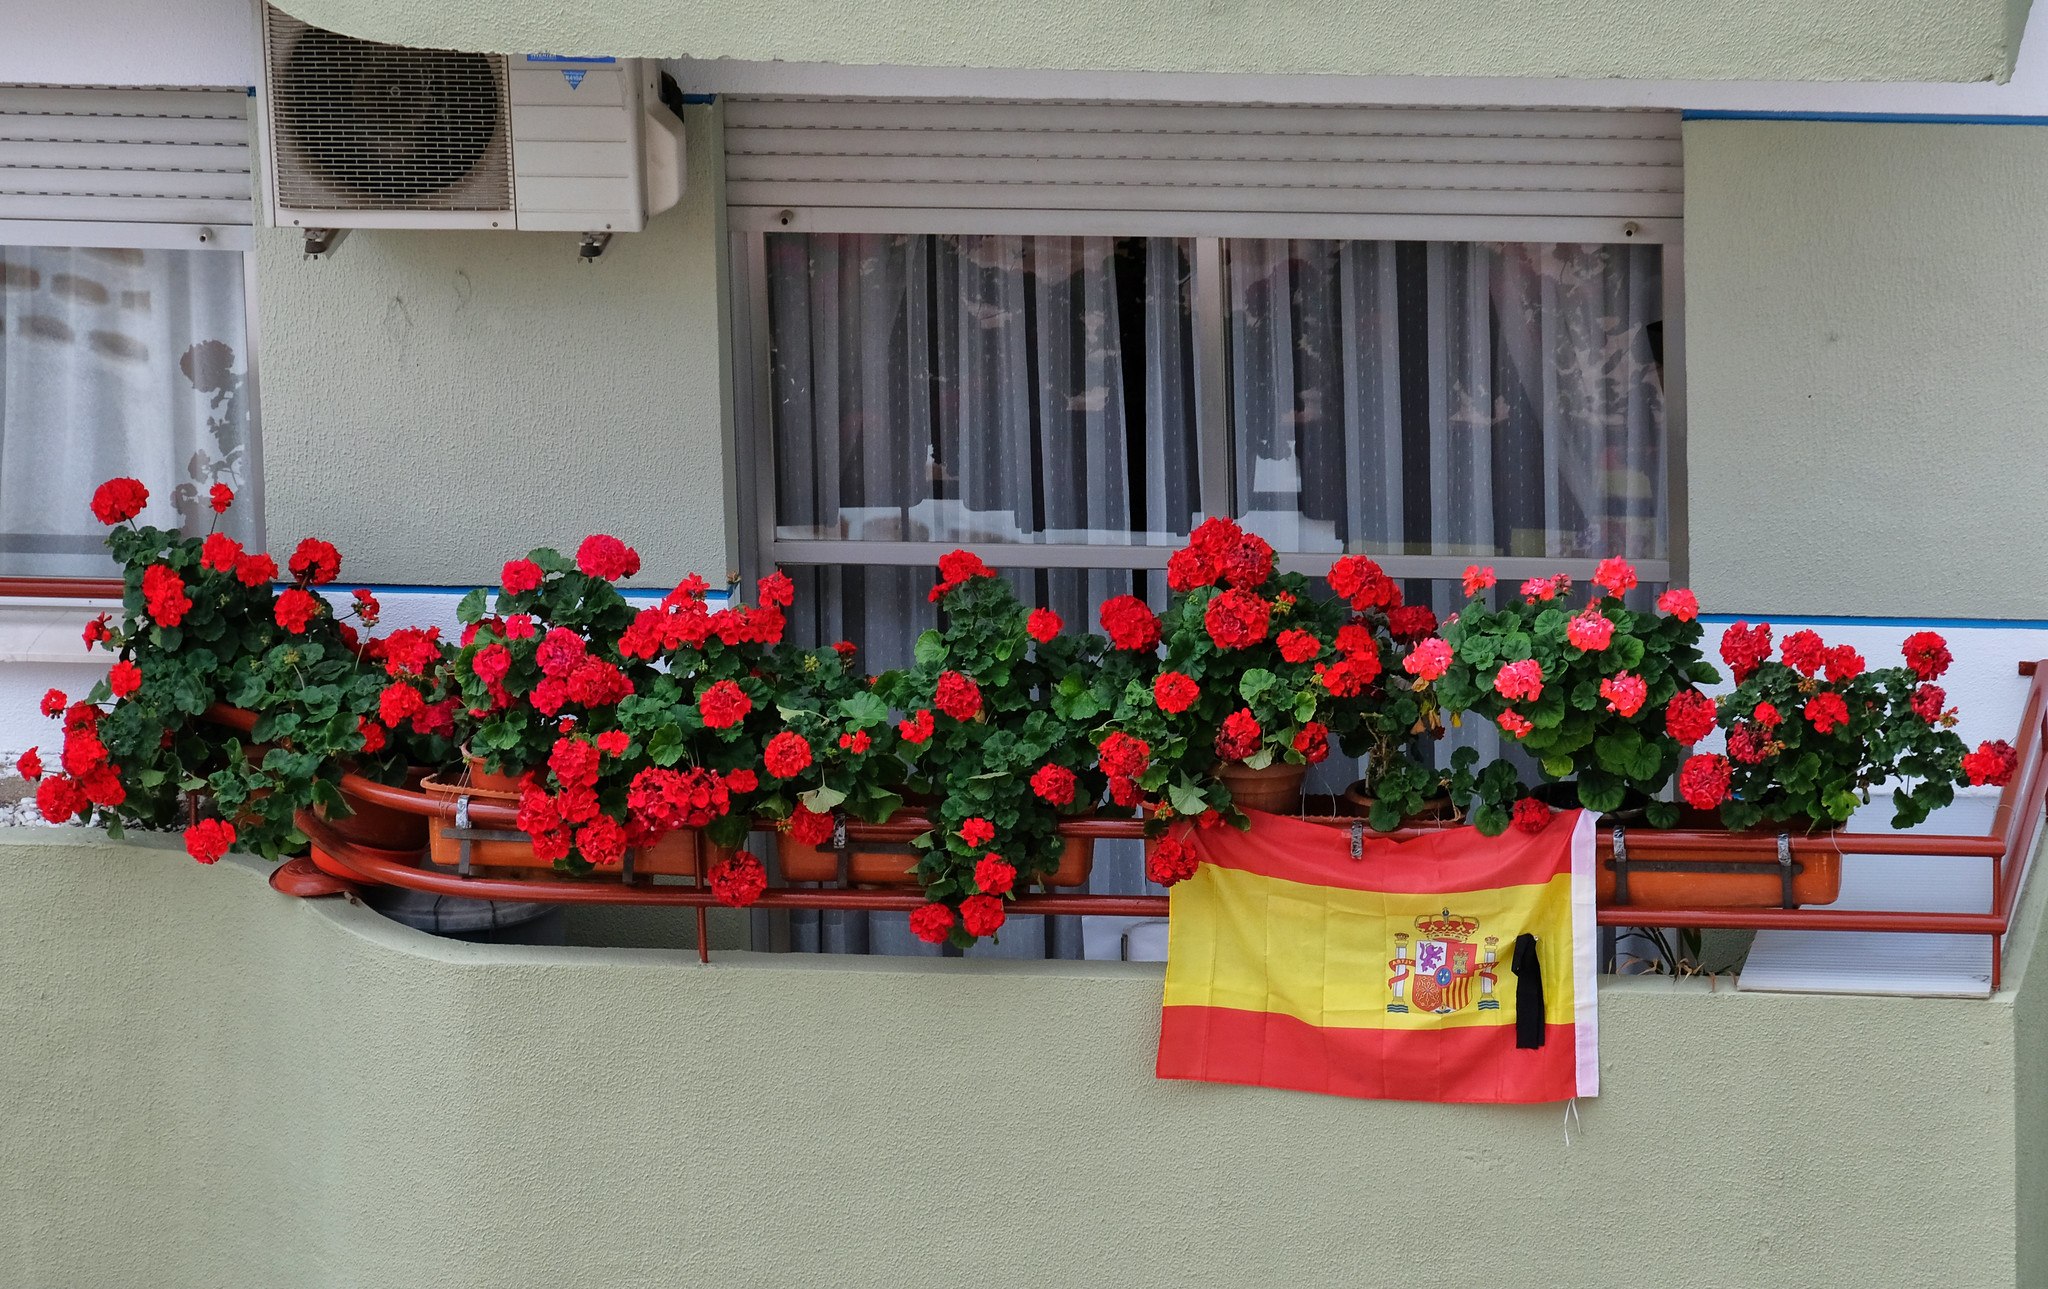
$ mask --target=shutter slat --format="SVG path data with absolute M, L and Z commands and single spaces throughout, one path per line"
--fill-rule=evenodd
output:
M 993 209 L 1321 215 L 1510 215 L 1670 220 L 1682 215 L 1683 172 L 1678 113 L 1666 111 L 837 100 L 776 97 L 729 99 L 726 121 L 727 200 L 734 209 L 953 210 Z
M 21 220 L 199 224 L 250 226 L 254 221 L 252 159 L 247 126 L 248 99 L 244 91 L 0 86 L 0 218 Z

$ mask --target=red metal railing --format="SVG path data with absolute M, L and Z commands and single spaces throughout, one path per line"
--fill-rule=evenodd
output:
M 27 598 L 71 598 L 121 600 L 125 592 L 124 583 L 119 579 L 0 577 L 0 599 Z
M 1824 855 L 1910 855 L 1992 861 L 1992 911 L 1967 913 L 1811 908 L 1647 908 L 1630 905 L 1600 907 L 1600 925 L 1699 928 L 1823 930 L 1985 935 L 1990 937 L 1992 986 L 2000 985 L 2002 939 L 2008 932 L 2041 822 L 2048 783 L 2048 670 L 2025 662 L 2020 672 L 2033 678 L 2017 733 L 2018 768 L 2001 795 L 1991 827 L 1985 835 L 1838 832 L 1791 838 L 1793 858 Z M 306 824 L 315 848 L 314 864 L 333 878 L 474 898 L 557 903 L 664 905 L 697 909 L 700 957 L 709 957 L 702 922 L 714 898 L 704 886 L 462 877 L 419 867 L 415 857 L 375 851 L 348 843 L 315 819 Z M 1631 861 L 1670 859 L 1776 861 L 1778 838 L 1700 831 L 1642 831 L 1627 836 Z M 925 902 L 916 890 L 772 888 L 761 896 L 754 908 L 908 911 Z M 1166 917 L 1168 896 L 1036 892 L 1019 895 L 1010 905 L 1011 913 Z M 347 775 L 343 784 L 353 795 L 409 813 L 452 819 L 455 803 Z M 1063 834 L 1100 839 L 1140 839 L 1144 825 L 1137 819 L 1087 818 L 1063 823 Z M 850 838 L 865 841 L 904 841 L 924 830 L 922 822 L 848 825 Z M 511 828 L 518 812 L 510 806 L 472 800 L 468 815 L 475 826 Z M 1348 828 L 1354 819 L 1330 817 L 1313 821 Z M 1612 836 L 1601 836 L 1601 858 L 1612 858 Z M 1397 839 L 1422 835 L 1418 828 L 1392 833 Z

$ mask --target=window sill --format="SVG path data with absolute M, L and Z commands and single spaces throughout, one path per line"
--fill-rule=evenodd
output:
M 102 668 L 101 656 L 88 651 L 81 641 L 86 624 L 103 611 L 118 611 L 118 602 L 77 600 L 17 601 L 0 604 L 0 663 L 65 664 Z

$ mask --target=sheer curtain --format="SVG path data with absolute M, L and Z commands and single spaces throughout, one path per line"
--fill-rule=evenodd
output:
M 225 482 L 244 497 L 228 514 L 226 527 L 241 541 L 260 542 L 261 500 L 256 494 L 242 255 L 228 252 L 107 248 L 0 247 L 0 571 L 11 575 L 106 576 L 114 572 L 87 504 L 94 488 L 107 477 L 132 474 L 151 488 L 152 502 L 142 521 L 204 532 L 213 520 L 203 495 L 213 482 Z
M 859 560 L 860 541 L 1001 542 L 1021 546 L 1010 577 L 1026 603 L 1048 605 L 1081 630 L 1093 625 L 1093 606 L 1113 594 L 1151 591 L 1143 573 L 1034 567 L 1033 544 L 1177 545 L 1195 522 L 1198 491 L 1186 248 L 1171 240 L 1053 237 L 776 234 L 767 238 L 778 538 L 848 541 L 847 563 L 799 571 L 798 631 L 816 641 L 854 639 L 872 669 L 905 664 L 917 633 L 934 624 L 931 569 L 869 566 Z M 936 953 L 909 935 L 904 916 L 830 913 L 792 919 L 793 942 L 800 950 Z M 1082 931 L 1076 919 L 1019 918 L 1006 925 L 1000 946 L 977 946 L 974 953 L 1024 957 L 1080 956 Z M 1142 861 L 1135 845 L 1100 846 L 1091 890 L 1143 890 Z

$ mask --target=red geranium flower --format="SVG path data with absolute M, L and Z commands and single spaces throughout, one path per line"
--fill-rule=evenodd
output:
M 232 824 L 221 820 L 200 820 L 184 832 L 185 847 L 189 855 L 199 863 L 211 865 L 216 862 L 231 849 L 237 839 L 236 830 Z
M 835 830 L 834 818 L 830 812 L 815 812 L 799 802 L 794 808 L 789 819 L 789 832 L 793 840 L 810 847 L 821 847 L 831 840 Z
M 1433 682 L 1445 675 L 1452 660 L 1452 649 L 1446 640 L 1434 637 L 1420 641 L 1403 661 L 1403 669 L 1423 682 Z
M 1197 683 L 1181 672 L 1169 671 L 1161 674 L 1155 681 L 1153 688 L 1156 705 L 1168 714 L 1177 715 L 1186 711 L 1201 694 Z
M 38 749 L 32 746 L 16 760 L 16 771 L 23 779 L 33 781 L 41 778 L 43 769 Z
M 1502 665 L 1495 678 L 1495 689 L 1504 699 L 1534 701 L 1541 697 L 1543 674 L 1540 663 L 1533 659 L 1525 659 Z
M 311 620 L 317 615 L 321 602 L 318 597 L 303 589 L 295 587 L 286 590 L 277 597 L 274 609 L 275 620 L 279 626 L 293 634 L 304 634 Z
M 1188 841 L 1167 836 L 1149 844 L 1146 849 L 1146 873 L 1148 880 L 1163 886 L 1170 887 L 1194 876 L 1199 867 L 1199 857 L 1194 847 Z
M 423 709 L 426 704 L 421 695 L 409 685 L 402 681 L 392 681 L 379 695 L 379 715 L 384 724 L 394 728 Z
M 754 792 L 758 786 L 757 775 L 750 769 L 739 769 L 727 773 L 722 781 L 731 793 L 741 794 Z
M 793 731 L 784 730 L 770 739 L 764 751 L 763 760 L 765 768 L 777 778 L 791 778 L 810 766 L 813 759 L 811 746 L 803 736 Z
M 1850 713 L 1842 696 L 1829 691 L 1824 691 L 1813 696 L 1805 705 L 1803 711 L 1807 719 L 1819 733 L 1826 734 L 1848 722 Z
M 1851 646 L 1839 645 L 1827 651 L 1824 664 L 1826 677 L 1830 683 L 1841 683 L 1854 678 L 1862 673 L 1866 666 L 1865 658 Z
M 1720 656 L 1730 667 L 1736 684 L 1743 683 L 1772 652 L 1772 637 L 1770 623 L 1761 623 L 1752 629 L 1746 621 L 1737 621 L 1725 630 L 1720 646 Z
M 1469 598 L 1477 596 L 1480 591 L 1493 587 L 1498 579 L 1494 568 L 1476 565 L 1468 565 L 1464 570 L 1462 579 L 1463 593 Z
M 1515 804 L 1512 811 L 1512 824 L 1519 830 L 1532 834 L 1542 832 L 1548 825 L 1553 813 L 1551 807 L 1542 801 L 1533 797 L 1524 797 Z
M 1614 623 L 1595 608 L 1589 607 L 1570 619 L 1567 629 L 1567 641 L 1574 647 L 1591 652 L 1605 650 L 1610 643 L 1614 630 Z
M 47 717 L 54 717 L 65 711 L 69 703 L 68 697 L 60 690 L 53 688 L 47 690 L 40 702 L 40 712 Z
M 1297 733 L 1293 741 L 1293 748 L 1303 755 L 1305 762 L 1312 765 L 1321 763 L 1329 755 L 1328 729 L 1322 722 L 1310 721 Z
M 1420 640 L 1431 635 L 1437 630 L 1438 620 L 1430 606 L 1419 604 L 1411 604 L 1395 608 L 1387 614 L 1389 630 L 1396 640 L 1406 643 Z
M 1827 649 L 1821 637 L 1813 630 L 1798 630 L 1786 636 L 1781 645 L 1781 655 L 1783 662 L 1805 676 L 1813 676 L 1819 671 L 1827 655 Z
M 1777 708 L 1769 702 L 1761 702 L 1753 709 L 1752 719 L 1760 725 L 1770 729 L 1781 723 L 1782 717 Z
M 934 604 L 962 584 L 975 577 L 991 577 L 995 575 L 976 554 L 965 550 L 956 550 L 939 557 L 938 568 L 941 580 L 929 593 L 928 600 Z
M 767 879 L 765 869 L 758 858 L 746 851 L 739 851 L 709 868 L 708 876 L 709 886 L 720 903 L 730 907 L 745 907 L 754 903 L 766 889 Z
M 1401 604 L 1402 598 L 1398 584 L 1386 575 L 1382 567 L 1367 556 L 1353 555 L 1343 557 L 1334 562 L 1326 578 L 1333 591 L 1356 611 L 1362 612 L 1372 609 L 1391 609 Z
M 1219 575 L 1219 570 L 1204 551 L 1191 546 L 1174 552 L 1169 558 L 1167 569 L 1168 590 L 1182 592 L 1213 584 Z
M 368 588 L 358 588 L 351 592 L 357 615 L 365 626 L 374 627 L 381 616 L 381 605 L 373 593 Z
M 599 866 L 610 866 L 622 863 L 627 845 L 627 839 L 622 825 L 608 816 L 599 815 L 591 819 L 575 832 L 575 846 L 585 860 Z
M 1098 748 L 1098 763 L 1106 774 L 1134 779 L 1143 774 L 1149 763 L 1151 749 L 1145 741 L 1122 731 L 1113 731 L 1103 739 Z
M 607 756 L 615 758 L 624 756 L 630 747 L 630 737 L 624 730 L 610 730 L 598 735 L 595 740 L 598 749 Z
M 86 647 L 90 649 L 113 638 L 113 633 L 110 627 L 111 615 L 107 613 L 101 613 L 88 623 L 81 636 Z
M 1311 632 L 1296 628 L 1290 628 L 1279 633 L 1276 638 L 1276 644 L 1283 659 L 1292 664 L 1305 663 L 1317 657 L 1322 647 L 1321 641 Z
M 549 755 L 548 766 L 563 789 L 592 788 L 596 785 L 600 771 L 600 754 L 595 745 L 580 738 L 566 737 L 557 740 Z
M 1226 762 L 1241 761 L 1257 753 L 1263 736 L 1263 731 L 1255 715 L 1247 708 L 1240 708 L 1226 716 L 1215 742 L 1217 757 Z
M 932 738 L 935 728 L 933 713 L 928 709 L 921 709 L 909 718 L 898 723 L 897 729 L 900 737 L 905 741 L 914 745 L 922 745 Z
M 1601 561 L 1591 579 L 1594 585 L 1604 588 L 1613 597 L 1621 597 L 1638 585 L 1637 571 L 1622 557 L 1610 557 Z
M 109 688 L 116 698 L 124 698 L 132 694 L 140 687 L 143 678 L 141 670 L 132 661 L 118 661 L 111 667 L 109 675 Z
M 1249 591 L 1264 585 L 1273 572 L 1274 552 L 1272 546 L 1256 534 L 1245 532 L 1240 528 L 1234 540 L 1222 549 L 1218 562 L 1223 580 L 1234 588 Z
M 972 679 L 957 671 L 947 670 L 940 674 L 935 687 L 934 704 L 941 712 L 958 721 L 973 720 L 982 710 L 982 696 L 978 686 Z
M 857 730 L 840 735 L 837 741 L 840 748 L 856 756 L 864 754 L 872 747 L 871 735 L 865 730 Z
M 735 681 L 727 679 L 714 682 L 699 698 L 698 705 L 705 726 L 715 730 L 728 729 L 740 723 L 753 709 L 752 700 Z
M 586 645 L 581 636 L 573 630 L 565 627 L 552 627 L 542 638 L 536 649 L 535 659 L 537 664 L 545 675 L 553 677 L 565 677 L 579 665 L 586 655 Z
M 225 513 L 233 503 L 235 494 L 231 488 L 224 484 L 214 483 L 209 490 L 209 505 L 215 514 Z
M 239 542 L 224 533 L 217 532 L 208 535 L 202 543 L 201 568 L 230 574 L 234 571 L 244 552 Z
M 1104 602 L 1099 611 L 1100 621 L 1112 646 L 1122 650 L 1148 652 L 1157 647 L 1160 639 L 1160 627 L 1158 619 L 1144 602 L 1131 595 L 1118 595 Z
M 1648 689 L 1646 682 L 1639 676 L 1624 672 L 1601 681 L 1598 694 L 1607 700 L 1608 709 L 1625 718 L 1634 717 L 1646 701 Z
M 1684 799 L 1695 808 L 1708 811 L 1715 808 L 1728 798 L 1732 774 L 1731 766 L 1725 757 L 1711 754 L 1695 754 L 1684 763 L 1679 778 L 1679 790 Z
M 240 557 L 235 564 L 235 576 L 243 585 L 254 588 L 267 585 L 275 580 L 278 570 L 274 558 L 266 553 L 258 552 Z
M 1927 723 L 1932 724 L 1939 720 L 1946 707 L 1946 693 L 1942 687 L 1929 683 L 1917 687 L 1911 699 L 1912 711 Z
M 538 564 L 528 559 L 517 559 L 504 564 L 501 573 L 501 583 L 505 592 L 516 595 L 536 590 L 542 583 L 546 574 Z
M 1568 592 L 1571 582 L 1570 576 L 1563 574 L 1558 574 L 1549 577 L 1535 578 L 1525 581 L 1520 588 L 1521 595 L 1528 599 L 1539 601 L 1550 601 Z
M 1698 617 L 1699 605 L 1695 594 L 1688 589 L 1671 589 L 1660 595 L 1656 602 L 1657 609 L 1682 621 L 1692 621 Z
M 1047 643 L 1057 636 L 1063 627 L 1063 621 L 1057 613 L 1045 608 L 1036 608 L 1028 615 L 1026 626 L 1027 633 L 1039 643 Z
M 1016 868 L 994 853 L 989 853 L 976 863 L 974 875 L 977 886 L 988 895 L 999 896 L 1008 892 L 1013 888 L 1016 877 Z
M 604 534 L 594 534 L 585 538 L 579 545 L 576 558 L 578 569 L 586 575 L 608 581 L 615 581 L 637 575 L 642 564 L 636 551 L 615 537 Z
M 951 908 L 945 904 L 934 902 L 922 906 L 911 913 L 909 919 L 910 929 L 917 938 L 927 943 L 938 944 L 946 941 L 954 925 L 955 917 Z
M 1907 636 L 1902 645 L 1902 653 L 1910 669 L 1922 680 L 1933 680 L 1944 674 L 1954 660 L 1943 636 L 1931 631 L 1920 631 Z
M 1674 695 L 1667 705 L 1665 712 L 1666 729 L 1678 744 L 1689 746 L 1698 742 L 1712 732 L 1716 724 L 1716 706 L 1713 700 L 1695 689 L 1684 689 Z
M 1054 806 L 1065 806 L 1072 803 L 1076 794 L 1076 777 L 1072 771 L 1060 765 L 1048 764 L 1039 768 L 1033 775 L 1030 782 L 1033 792 L 1041 799 Z
M 1204 614 L 1205 630 L 1218 648 L 1227 651 L 1247 648 L 1266 638 L 1269 624 L 1270 607 L 1266 600 L 1251 592 L 1233 588 L 1218 593 L 1209 601 Z
M 387 732 L 383 726 L 365 717 L 358 717 L 358 732 L 363 741 L 362 753 L 366 755 L 373 755 L 383 750 L 388 742 Z
M 786 609 L 793 606 L 795 597 L 794 585 L 791 579 L 778 569 L 757 581 L 757 602 L 765 608 Z
M 338 574 L 342 562 L 337 548 L 327 541 L 309 537 L 301 542 L 287 562 L 287 569 L 299 580 L 316 586 L 332 582 Z
M 1980 742 L 1978 749 L 1962 757 L 1962 765 L 1969 783 L 1973 786 L 2003 786 L 2009 782 L 2017 767 L 2016 749 L 2006 740 Z
M 44 777 L 38 785 L 35 796 L 37 812 L 48 822 L 62 825 L 89 805 L 83 791 L 75 781 L 59 776 Z
M 956 834 L 964 844 L 970 848 L 982 848 L 994 840 L 996 833 L 994 826 L 985 818 L 977 816 L 965 819 Z
M 145 486 L 135 478 L 121 477 L 108 480 L 97 488 L 91 501 L 92 512 L 101 523 L 111 526 L 132 519 L 146 507 L 149 494 Z
M 1728 756 L 1735 762 L 1753 766 L 1763 761 L 1769 752 L 1769 737 L 1758 727 L 1750 722 L 1737 722 L 1730 730 L 1727 737 Z
M 1499 728 L 1518 739 L 1523 738 L 1534 729 L 1533 722 L 1521 714 L 1512 710 L 1504 710 L 1496 722 Z
M 142 591 L 149 614 L 160 626 L 173 629 L 181 624 L 184 616 L 192 607 L 192 600 L 185 594 L 186 584 L 178 574 L 167 566 L 153 564 L 145 569 L 142 580 Z
M 972 895 L 961 901 L 959 912 L 962 926 L 969 935 L 976 937 L 993 936 L 1005 923 L 1006 911 L 1003 903 L 999 898 L 989 895 Z

